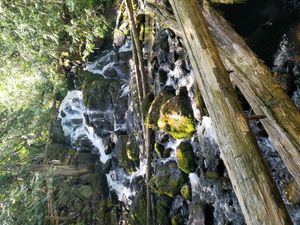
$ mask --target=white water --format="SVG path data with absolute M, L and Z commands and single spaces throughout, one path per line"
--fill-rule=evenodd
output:
M 104 151 L 104 146 L 101 138 L 96 135 L 94 131 L 93 127 L 88 126 L 85 119 L 84 114 L 87 111 L 83 103 L 83 99 L 82 92 L 77 90 L 72 90 L 74 91 L 69 91 L 67 95 L 62 102 L 59 109 L 59 114 L 58 118 L 62 120 L 61 121 L 62 126 L 65 136 L 70 138 L 72 146 L 82 137 L 85 136 L 90 140 L 94 147 L 98 149 L 100 156 L 100 162 L 105 163 L 111 156 L 106 155 Z
M 110 190 L 114 190 L 118 196 L 118 200 L 123 202 L 126 204 L 131 205 L 132 201 L 132 198 L 136 195 L 136 191 L 135 189 L 130 187 L 132 182 L 136 177 L 143 176 L 146 174 L 146 168 L 147 168 L 146 164 L 146 160 L 142 160 L 139 167 L 136 171 L 129 175 L 122 169 L 121 168 L 117 168 L 113 170 L 112 170 L 107 174 L 106 175 Z
M 94 147 L 98 149 L 100 156 L 100 162 L 105 163 L 110 157 L 110 155 L 106 155 L 104 151 L 104 146 L 101 138 L 96 135 L 94 129 L 86 124 L 84 113 L 90 113 L 95 112 L 87 110 L 83 103 L 82 97 L 82 92 L 77 90 L 69 91 L 67 95 L 62 102 L 59 110 L 59 114 L 58 118 L 61 119 L 61 122 L 65 136 L 70 138 L 72 145 L 78 141 L 82 136 L 86 136 L 90 140 Z M 130 187 L 131 182 L 138 176 L 144 176 L 146 173 L 146 164 L 145 160 L 141 160 L 139 168 L 138 167 L 136 171 L 129 175 L 121 168 L 119 167 L 112 170 L 106 175 L 108 183 L 110 190 L 114 190 L 117 195 L 119 200 L 125 203 L 130 205 L 132 202 L 132 197 L 136 194 L 136 190 Z M 75 124 L 74 121 L 77 121 Z M 78 121 L 82 121 L 81 123 Z

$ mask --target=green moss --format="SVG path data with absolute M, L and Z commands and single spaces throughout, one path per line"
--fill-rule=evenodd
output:
M 186 199 L 189 200 L 191 200 L 192 196 L 191 189 L 189 185 L 188 184 L 184 184 L 186 185 L 183 185 L 180 191 L 182 196 Z
M 206 173 L 206 177 L 213 179 L 217 179 L 221 177 L 220 176 L 217 172 L 213 171 L 207 171 Z
M 187 138 L 191 138 L 193 134 L 195 131 L 195 127 L 193 119 L 189 117 L 187 117 L 180 115 L 176 112 L 172 112 L 167 114 L 162 115 L 158 121 L 158 126 L 162 129 L 167 132 L 175 138 L 178 139 Z
M 146 197 L 145 188 L 143 187 L 138 193 L 135 200 L 132 205 L 130 209 L 130 214 L 129 225 L 136 225 L 147 224 L 147 210 L 144 210 L 147 208 Z
M 120 151 L 120 156 L 119 161 L 122 166 L 128 173 L 132 173 L 132 172 L 136 171 L 135 165 L 134 161 L 129 158 L 127 153 L 127 149 L 126 147 L 127 145 L 125 143 L 127 143 L 127 140 L 124 140 L 124 141 L 124 146 L 120 149 L 121 153 Z M 121 138 L 127 139 L 127 136 L 125 136 Z
M 179 225 L 183 224 L 183 220 L 180 215 L 177 214 L 171 217 L 171 224 L 174 225 Z
M 159 119 L 157 123 L 158 127 L 162 129 L 177 139 L 187 138 L 191 138 L 194 133 L 196 129 L 195 123 L 191 106 L 190 105 L 189 99 L 182 96 L 175 96 L 166 102 L 162 107 L 160 111 L 160 115 Z
M 152 177 L 149 182 L 150 187 L 157 193 L 166 195 L 170 197 L 174 197 L 181 192 L 180 191 L 180 190 L 182 186 L 185 182 L 185 177 L 177 167 L 175 162 L 173 161 L 168 161 L 168 162 L 162 165 L 157 169 L 158 171 L 156 175 L 152 176 Z
M 187 174 L 195 171 L 196 167 L 195 160 L 194 162 L 195 157 L 193 151 L 193 149 L 190 143 L 188 142 L 183 142 L 176 148 L 177 164 L 178 168 L 180 168 L 183 172 L 187 173 Z
M 127 157 L 128 159 L 134 161 L 138 161 L 139 159 L 139 154 L 140 150 L 138 145 L 135 140 L 132 139 L 130 140 L 126 143 L 126 147 Z
M 170 225 L 171 223 L 170 218 L 167 216 L 165 215 L 168 215 L 171 207 L 172 200 L 173 199 L 167 196 L 162 195 L 158 195 L 155 209 L 156 207 L 156 212 L 158 224 L 165 225 Z
M 80 71 L 78 76 L 81 84 L 82 84 L 83 100 L 85 106 L 91 109 L 96 109 L 103 105 L 107 104 L 107 92 L 108 94 L 110 89 L 111 91 L 112 86 L 117 86 L 118 88 L 121 81 L 116 79 L 108 79 L 96 74 L 86 71 Z
M 164 90 L 159 93 L 150 106 L 148 113 L 146 116 L 145 125 L 150 128 L 157 128 L 157 122 L 159 118 L 161 106 L 169 99 L 173 97 L 175 95 L 175 91 L 173 90 Z

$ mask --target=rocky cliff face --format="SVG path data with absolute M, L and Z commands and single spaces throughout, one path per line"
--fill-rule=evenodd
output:
M 145 112 L 146 124 L 154 130 L 152 141 L 153 148 L 151 168 L 152 176 L 149 182 L 152 193 L 152 212 L 155 219 L 154 224 L 163 225 L 171 224 L 206 225 L 241 225 L 245 222 L 220 155 L 214 129 L 195 84 L 192 70 L 181 39 L 170 30 L 163 27 L 156 21 L 154 28 L 154 37 L 153 56 L 151 63 L 153 70 L 150 78 L 152 95 L 143 112 L 138 109 L 138 101 L 131 50 L 132 44 L 130 36 L 125 35 L 128 24 L 124 21 L 119 27 L 123 29 L 120 35 L 115 35 L 115 47 L 104 50 L 82 68 L 73 70 L 73 87 L 61 103 L 56 128 L 61 124 L 65 138 L 64 143 L 76 150 L 65 151 L 62 160 L 78 167 L 87 166 L 90 172 L 71 178 L 60 178 L 56 181 L 58 189 L 55 195 L 57 199 L 57 207 L 66 215 L 78 218 L 86 224 L 114 225 L 119 224 L 146 225 L 146 197 L 145 184 L 146 160 L 143 148 L 141 114 Z M 289 174 L 266 134 L 259 123 L 254 122 L 252 125 L 260 146 L 271 168 L 274 177 L 283 195 L 295 224 L 300 224 L 299 212 L 300 206 Z M 292 53 L 285 47 L 284 36 L 275 58 L 274 70 L 283 70 L 285 63 L 280 60 L 281 55 Z M 292 71 L 297 82 L 299 76 L 299 66 L 296 61 Z M 299 86 L 296 81 L 293 95 L 296 102 Z

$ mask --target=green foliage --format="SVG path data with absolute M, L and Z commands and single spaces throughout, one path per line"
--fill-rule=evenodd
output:
M 0 224 L 7 225 L 19 224 L 28 225 L 34 224 L 39 225 L 44 224 L 45 208 L 46 204 L 47 196 L 45 192 L 45 180 L 37 173 L 30 179 L 26 176 L 30 175 L 27 172 L 23 171 L 23 173 L 15 176 L 1 176 L 0 197 L 0 206 L 1 210 L 0 217 Z
M 62 73 L 64 67 L 70 68 L 77 61 L 84 61 L 93 49 L 95 39 L 104 37 L 109 28 L 109 22 L 102 14 L 104 10 L 103 5 L 107 6 L 113 1 L 91 0 L 0 0 L 0 7 L 0 130 L 0 224 L 43 224 L 44 220 L 46 195 L 43 191 L 43 180 L 37 173 L 33 178 L 26 168 L 29 168 L 38 161 L 42 161 L 44 149 L 48 141 L 50 124 L 55 117 L 57 108 L 55 96 L 59 92 L 61 96 L 66 92 L 65 77 Z

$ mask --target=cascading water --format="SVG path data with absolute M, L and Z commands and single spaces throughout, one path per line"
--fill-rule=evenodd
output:
M 175 90 L 176 96 L 185 95 L 187 102 L 191 104 L 196 126 L 196 131 L 190 139 L 176 139 L 163 130 L 155 130 L 155 142 L 160 144 L 167 154 L 161 157 L 154 153 L 154 159 L 152 163 L 153 176 L 161 176 L 165 172 L 169 176 L 178 174 L 185 178 L 184 182 L 192 188 L 192 199 L 185 199 L 178 193 L 170 200 L 165 217 L 180 216 L 185 219 L 184 224 L 194 225 L 202 223 L 217 225 L 231 224 L 238 225 L 244 224 L 243 216 L 231 185 L 226 169 L 220 157 L 220 153 L 218 149 L 216 133 L 209 117 L 201 115 L 197 101 L 193 72 L 179 38 L 175 37 L 171 32 L 158 26 L 156 33 L 156 43 L 154 47 L 156 54 L 156 65 L 153 72 L 153 86 L 156 94 L 165 89 Z M 68 92 L 61 105 L 59 116 L 65 135 L 75 149 L 79 151 L 89 151 L 99 155 L 105 171 L 105 176 L 109 189 L 117 195 L 118 199 L 127 205 L 134 205 L 139 191 L 137 187 L 138 179 L 146 174 L 146 161 L 143 155 L 139 155 L 139 162 L 128 170 L 126 161 L 122 161 L 124 147 L 129 143 L 128 136 L 133 135 L 140 149 L 142 144 L 140 138 L 141 126 L 133 100 L 136 96 L 130 78 L 129 60 L 131 56 L 131 42 L 127 42 L 115 51 L 109 50 L 103 51 L 97 59 L 87 63 L 83 70 L 88 73 L 88 79 L 82 82 L 82 88 Z M 272 141 L 266 135 L 262 135 L 262 127 L 254 121 L 252 127 L 261 148 L 272 170 L 273 175 L 281 191 L 284 192 L 285 184 L 290 181 L 290 176 L 272 145 Z M 193 172 L 186 174 L 182 173 L 176 166 L 178 159 L 175 151 L 183 142 L 191 144 L 197 169 Z M 274 71 L 282 71 L 285 64 L 281 61 L 289 59 L 290 54 L 284 37 L 274 61 Z M 289 208 L 296 225 L 299 220 L 297 213 L 298 208 L 293 205 Z M 209 223 L 203 218 L 217 218 Z M 299 87 L 293 95 L 296 100 Z
M 104 147 L 103 143 L 101 138 L 96 135 L 93 127 L 87 125 L 86 120 L 85 114 L 87 109 L 85 107 L 83 103 L 82 97 L 82 92 L 78 90 L 74 90 L 68 92 L 67 96 L 63 100 L 59 109 L 59 114 L 58 119 L 60 119 L 66 138 L 70 140 L 71 145 L 78 150 L 82 150 L 81 142 L 87 142 L 88 147 L 92 147 L 93 148 L 92 152 L 97 152 L 100 156 L 100 161 L 104 164 L 110 157 L 105 154 Z
M 104 165 L 112 161 L 112 165 L 106 175 L 109 189 L 117 194 L 119 200 L 129 205 L 132 203 L 132 198 L 136 193 L 133 183 L 134 179 L 140 176 L 144 176 L 146 171 L 145 160 L 140 159 L 139 167 L 129 175 L 121 165 L 113 163 L 113 159 L 119 156 L 115 153 L 108 152 L 109 144 L 113 142 L 116 147 L 119 140 L 119 133 L 128 132 L 126 117 L 132 109 L 127 98 L 130 91 L 128 85 L 129 72 L 128 67 L 128 57 L 131 53 L 131 42 L 127 42 L 119 49 L 118 53 L 112 50 L 103 51 L 101 55 L 94 61 L 87 63 L 83 71 L 89 71 L 96 81 L 99 76 L 102 82 L 108 81 L 111 85 L 105 92 L 101 92 L 103 101 L 96 105 L 91 106 L 92 109 L 84 104 L 84 91 L 78 90 L 69 91 L 67 95 L 62 102 L 59 110 L 59 114 L 58 118 L 61 122 L 65 136 L 69 141 L 73 148 L 79 151 L 90 151 L 94 154 L 99 154 L 100 160 Z M 123 108 L 119 111 L 118 102 Z M 93 91 L 95 87 L 91 86 L 89 91 Z M 94 95 L 99 93 L 93 93 Z

